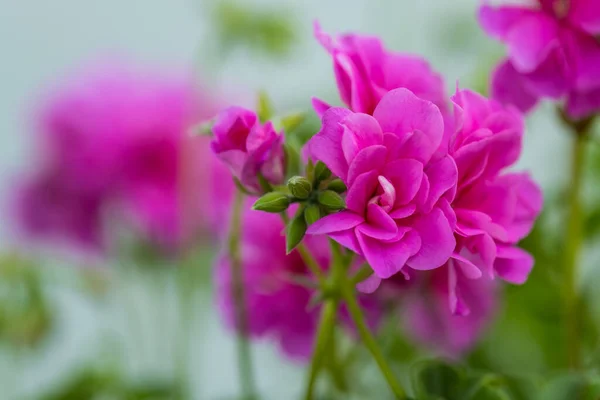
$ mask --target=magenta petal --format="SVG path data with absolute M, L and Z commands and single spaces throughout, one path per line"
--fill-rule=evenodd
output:
M 364 218 L 350 211 L 343 211 L 328 215 L 318 220 L 309 226 L 306 233 L 311 235 L 326 234 L 343 231 L 353 228 L 364 222 Z
M 498 246 L 497 255 L 494 265 L 495 272 L 503 279 L 508 282 L 515 284 L 521 284 L 525 283 L 533 267 L 534 261 L 533 257 L 525 251 L 517 247 Z
M 528 73 L 534 71 L 548 55 L 554 46 L 558 45 L 558 26 L 557 22 L 545 14 L 539 13 L 524 18 L 512 27 L 507 36 L 508 54 L 510 59 L 516 70 L 524 73 Z
M 400 271 L 406 263 L 407 259 L 417 252 L 421 246 L 421 241 L 418 234 L 413 231 L 408 231 L 400 240 L 390 243 L 383 242 L 365 235 L 357 231 L 357 238 L 361 248 L 363 255 L 378 277 L 384 279 L 388 278 Z
M 407 263 L 411 268 L 419 270 L 428 270 L 436 268 L 446 263 L 454 250 L 456 243 L 453 232 L 448 220 L 442 211 L 438 208 L 435 208 L 428 214 L 423 215 L 416 220 L 414 226 L 421 239 L 421 247 L 415 255 L 409 259 Z
M 509 60 L 505 60 L 496 67 L 492 74 L 491 83 L 491 96 L 495 99 L 504 104 L 509 104 L 513 105 L 523 112 L 526 113 L 533 109 L 539 100 L 538 96 L 526 86 L 526 82 L 524 78 L 512 65 Z
M 600 112 L 600 89 L 596 89 L 588 92 L 573 92 L 568 95 L 566 108 L 569 116 L 574 119 L 582 119 L 597 113 Z
M 508 34 L 513 27 L 524 18 L 534 15 L 537 12 L 520 7 L 510 6 L 497 7 L 495 8 L 488 5 L 483 5 L 480 9 L 478 15 L 478 19 L 484 31 L 495 38 L 502 40 L 506 40 Z
M 332 106 L 325 102 L 315 97 L 314 96 L 311 100 L 312 105 L 315 112 L 319 117 L 320 118 L 322 118 L 325 113 L 328 109 L 332 108 Z
M 360 292 L 370 294 L 370 293 L 374 293 L 379 287 L 381 283 L 381 278 L 375 275 L 371 275 L 371 276 L 356 285 L 356 289 Z
M 423 164 L 418 161 L 411 159 L 399 159 L 386 164 L 382 172 L 385 177 L 392 183 L 396 190 L 396 199 L 395 206 L 407 205 L 415 196 L 420 188 L 423 177 Z
M 442 140 L 444 131 L 444 124 L 442 115 L 438 107 L 430 102 L 419 98 L 407 89 L 401 88 L 389 91 L 386 95 L 385 94 L 375 109 L 373 115 L 379 122 L 383 131 L 393 133 L 401 137 L 418 130 L 424 133 L 430 141 L 433 148 L 432 155 L 439 146 Z
M 436 149 L 432 141 L 427 134 L 419 130 L 415 130 L 414 132 L 407 134 L 398 148 L 394 158 L 405 158 L 414 159 L 424 164 L 428 163 L 434 154 Z
M 600 3 L 596 0 L 580 0 L 576 1 L 571 1 L 569 15 L 568 19 L 574 24 L 592 35 L 596 35 L 600 34 Z
M 459 254 L 454 253 L 451 257 L 454 261 L 455 265 L 459 267 L 464 276 L 470 279 L 478 279 L 483 275 L 480 269 L 468 259 L 464 257 Z
M 432 209 L 443 195 L 450 193 L 449 199 L 452 200 L 455 194 L 458 173 L 456 165 L 454 161 L 450 156 L 447 156 L 434 163 L 429 165 L 425 172 L 427 174 L 430 184 L 429 196 L 422 211 L 426 213 Z
M 414 214 L 416 207 L 414 204 L 409 204 L 407 205 L 398 207 L 389 213 L 389 216 L 394 219 L 397 220 L 401 219 L 406 218 Z
M 367 216 L 366 223 L 357 226 L 357 230 L 366 235 L 373 238 L 383 240 L 388 240 L 394 238 L 398 232 L 398 228 L 395 221 L 378 205 L 370 202 L 367 207 Z
M 383 144 L 383 134 L 377 121 L 371 115 L 357 113 L 350 115 L 340 122 L 344 129 L 342 140 L 342 148 L 347 161 L 350 164 L 358 152 L 368 147 Z
M 348 165 L 341 149 L 341 145 L 343 129 L 338 123 L 352 112 L 344 108 L 334 107 L 327 110 L 323 117 L 321 130 L 307 142 L 308 153 L 313 159 L 322 161 L 327 165 L 332 172 L 343 180 L 347 177 Z
M 349 187 L 353 186 L 357 177 L 364 173 L 371 172 L 377 172 L 378 174 L 385 164 L 387 153 L 387 149 L 381 145 L 376 145 L 361 149 L 351 162 L 349 167 L 346 181 Z
M 346 204 L 348 209 L 362 215 L 366 212 L 367 203 L 374 193 L 376 188 L 379 184 L 377 171 L 369 171 L 358 176 L 348 190 L 346 198 Z
M 360 246 L 357 240 L 356 235 L 353 228 L 348 230 L 339 232 L 333 232 L 328 234 L 329 237 L 344 247 L 356 253 L 360 254 L 361 252 Z

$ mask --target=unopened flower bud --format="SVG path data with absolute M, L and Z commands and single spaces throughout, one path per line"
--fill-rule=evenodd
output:
M 325 207 L 328 211 L 336 211 L 344 209 L 346 207 L 344 199 L 337 193 L 331 190 L 326 190 L 319 193 L 318 198 L 318 202 Z
M 327 179 L 331 176 L 331 172 L 327 166 L 322 162 L 318 161 L 314 169 L 314 177 L 315 185 L 319 185 L 317 184 Z
M 286 194 L 279 192 L 269 192 L 264 195 L 257 200 L 254 204 L 252 208 L 254 210 L 269 212 L 274 213 L 279 213 L 285 211 L 289 207 L 290 203 L 290 199 Z
M 328 184 L 327 189 L 331 190 L 337 193 L 342 193 L 346 191 L 347 190 L 347 186 L 345 184 L 341 179 L 337 178 L 332 181 Z
M 291 194 L 295 197 L 302 200 L 307 199 L 310 195 L 312 190 L 312 186 L 309 180 L 303 177 L 299 176 L 294 176 L 288 180 L 288 188 Z

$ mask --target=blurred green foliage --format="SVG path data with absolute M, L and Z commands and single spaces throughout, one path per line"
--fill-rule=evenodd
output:
M 288 55 L 297 37 L 294 21 L 292 17 L 293 13 L 283 7 L 275 8 L 271 7 L 265 8 L 250 4 L 244 4 L 231 0 L 215 1 L 212 12 L 215 25 L 218 49 L 224 56 L 238 47 L 246 47 L 253 51 L 275 58 L 279 58 Z

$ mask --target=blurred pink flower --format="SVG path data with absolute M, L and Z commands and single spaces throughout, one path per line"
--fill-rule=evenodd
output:
M 505 43 L 507 47 L 508 57 L 495 72 L 492 81 L 492 95 L 502 102 L 516 105 L 523 111 L 529 111 L 537 102 L 538 98 L 566 99 L 566 111 L 573 118 L 583 118 L 600 110 L 600 44 L 596 38 L 600 31 L 600 3 L 596 0 L 540 0 L 529 6 L 510 5 L 493 7 L 486 3 L 480 8 L 479 19 L 484 30 L 491 36 Z
M 229 107 L 218 114 L 212 129 L 214 137 L 210 145 L 213 151 L 229 168 L 232 174 L 247 188 L 258 195 L 262 190 L 258 178 L 260 172 L 269 182 L 276 185 L 282 183 L 285 175 L 285 161 L 283 143 L 283 135 L 275 131 L 271 122 L 260 124 L 257 115 L 253 112 L 240 107 Z
M 269 337 L 276 340 L 285 354 L 299 361 L 307 361 L 310 357 L 313 347 L 313 342 L 318 323 L 319 306 L 310 306 L 311 298 L 315 292 L 297 283 L 295 277 L 308 279 L 311 275 L 299 254 L 295 251 L 286 256 L 284 231 L 284 226 L 278 215 L 249 210 L 251 202 L 247 202 L 242 224 L 241 255 L 249 330 L 250 337 Z M 234 300 L 231 294 L 231 281 L 230 260 L 224 253 L 217 261 L 215 275 L 216 292 L 218 304 L 227 325 L 231 328 L 235 327 L 235 311 Z M 323 269 L 327 269 L 330 258 L 328 243 L 324 237 L 310 237 L 305 239 L 305 243 L 312 254 Z M 361 296 L 359 300 L 366 311 L 369 325 L 374 329 L 377 325 L 381 311 L 379 304 L 374 297 Z M 340 316 L 349 327 L 347 313 L 341 307 Z
M 443 78 L 432 69 L 427 61 L 418 56 L 386 51 L 378 37 L 346 34 L 334 39 L 322 31 L 318 23 L 314 23 L 315 36 L 321 44 L 332 55 L 335 76 L 342 101 L 353 111 L 368 114 L 372 114 L 382 97 L 391 90 L 399 88 L 407 88 L 420 98 L 431 101 L 443 111 L 447 108 Z M 316 100 L 317 112 L 320 113 L 330 106 Z
M 498 292 L 496 283 L 487 277 L 477 280 L 463 280 L 459 283 L 463 298 L 472 306 L 469 315 L 455 315 L 450 311 L 449 298 L 449 276 L 444 269 L 440 268 L 430 272 L 412 275 L 411 280 L 402 286 L 403 296 L 399 306 L 404 328 L 410 338 L 419 343 L 429 350 L 433 350 L 451 358 L 458 358 L 474 346 L 492 320 L 496 309 Z
M 209 177 L 204 170 L 211 156 L 207 139 L 189 136 L 188 131 L 190 124 L 214 114 L 216 105 L 196 87 L 186 74 L 157 72 L 117 62 L 95 64 L 79 73 L 70 75 L 65 83 L 44 99 L 34 138 L 38 153 L 29 178 L 25 178 L 24 194 L 37 192 L 35 201 L 24 201 L 17 205 L 26 235 L 50 239 L 54 236 L 81 236 L 74 230 L 68 232 L 66 221 L 77 221 L 87 227 L 89 240 L 97 249 L 104 249 L 115 224 L 122 224 L 138 233 L 142 238 L 169 250 L 183 243 L 185 236 L 195 233 L 203 226 L 207 217 L 203 208 L 206 197 L 203 191 Z M 87 204 L 94 204 L 94 211 L 78 212 L 91 207 Z M 31 209 L 34 204 L 45 211 Z
M 511 283 L 520 284 L 525 282 L 533 266 L 533 258 L 515 244 L 529 233 L 542 207 L 542 194 L 540 189 L 527 174 L 504 172 L 520 157 L 524 125 L 521 113 L 510 107 L 506 108 L 493 100 L 489 100 L 473 91 L 460 91 L 453 97 L 458 129 L 450 143 L 450 154 L 454 159 L 459 172 L 456 193 L 452 206 L 456 216 L 455 225 L 456 249 L 443 270 L 448 276 L 450 310 L 455 314 L 468 315 L 473 306 L 463 288 L 471 280 L 493 279 L 497 276 Z
M 347 209 L 320 219 L 308 228 L 307 234 L 326 234 L 344 246 L 364 257 L 375 273 L 371 281 L 392 276 L 407 266 L 416 270 L 427 270 L 439 267 L 447 261 L 456 244 L 453 234 L 456 218 L 450 206 L 456 188 L 457 170 L 453 159 L 446 154 L 438 158 L 432 158 L 443 140 L 444 124 L 440 111 L 433 103 L 419 98 L 407 89 L 395 89 L 384 95 L 371 116 L 353 112 L 343 108 L 331 108 L 324 113 L 322 129 L 307 144 L 308 152 L 314 159 L 323 161 L 335 175 L 342 179 L 348 188 L 346 200 Z

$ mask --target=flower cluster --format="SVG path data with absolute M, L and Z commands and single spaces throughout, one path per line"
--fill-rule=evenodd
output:
M 516 109 L 467 90 L 460 90 L 450 99 L 445 96 L 443 79 L 420 57 L 387 51 L 378 39 L 354 34 L 333 39 L 315 26 L 315 36 L 332 57 L 334 72 L 341 99 L 348 107 L 333 107 L 315 98 L 312 103 L 323 124 L 301 151 L 309 161 L 305 176 L 293 176 L 285 187 L 288 148 L 284 151 L 285 134 L 277 132 L 270 121 L 259 122 L 255 112 L 236 107 L 227 109 L 214 118 L 212 150 L 228 166 L 243 192 L 262 196 L 254 205 L 255 210 L 286 214 L 289 207 L 295 215 L 286 227 L 277 216 L 247 210 L 242 225 L 242 265 L 250 334 L 276 336 L 287 354 L 304 357 L 310 349 L 316 327 L 316 313 L 306 308 L 320 288 L 299 286 L 293 275 L 311 276 L 294 246 L 305 244 L 325 274 L 330 268 L 332 257 L 322 239 L 324 234 L 346 249 L 346 253 L 365 263 L 372 272 L 354 284 L 377 309 L 390 301 L 402 309 L 409 332 L 416 340 L 427 342 L 454 356 L 469 348 L 483 329 L 495 307 L 496 277 L 515 284 L 524 283 L 534 263 L 530 255 L 517 247 L 517 242 L 529 233 L 542 205 L 541 191 L 527 174 L 506 172 L 520 157 L 524 126 L 521 114 Z M 230 259 L 221 256 L 217 269 L 220 303 L 232 326 L 234 304 L 228 289 L 231 284 Z
M 529 5 L 507 5 L 496 7 L 485 4 L 480 8 L 479 19 L 484 30 L 490 35 L 506 44 L 508 57 L 497 66 L 492 81 L 492 95 L 501 102 L 515 105 L 525 112 L 533 108 L 540 98 L 565 99 L 567 115 L 573 119 L 585 118 L 600 110 L 600 43 L 596 38 L 600 33 L 600 4 L 595 0 L 538 0 Z
M 208 177 L 204 170 L 211 156 L 206 139 L 192 138 L 187 134 L 190 124 L 211 115 L 215 106 L 199 94 L 193 83 L 183 74 L 166 74 L 112 62 L 97 64 L 81 73 L 70 76 L 68 82 L 53 92 L 42 104 L 35 132 L 35 140 L 39 145 L 38 161 L 29 175 L 22 178 L 15 203 L 18 224 L 27 236 L 46 240 L 74 243 L 95 252 L 106 251 L 118 223 L 133 230 L 146 241 L 156 244 L 168 252 L 181 245 L 186 235 L 197 232 L 207 219 L 202 210 L 204 190 Z

